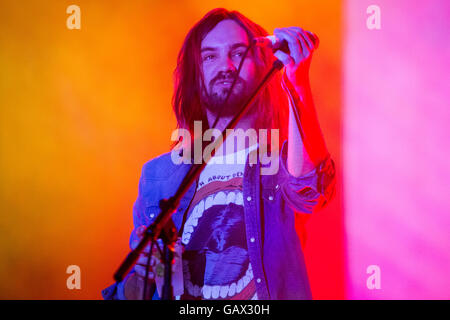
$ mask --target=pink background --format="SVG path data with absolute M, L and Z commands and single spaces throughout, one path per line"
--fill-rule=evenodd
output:
M 344 60 L 343 146 L 344 185 L 345 193 L 344 200 L 347 264 L 347 299 L 450 299 L 450 198 L 450 138 L 449 134 L 450 106 L 450 81 L 449 77 L 450 45 L 448 33 L 450 29 L 450 1 L 360 0 L 348 0 L 345 5 L 344 21 L 345 25 Z M 377 4 L 381 9 L 381 30 L 368 30 L 363 12 L 370 4 Z M 379 265 L 381 273 L 381 289 L 369 290 L 366 285 L 367 274 L 365 269 L 370 265 Z

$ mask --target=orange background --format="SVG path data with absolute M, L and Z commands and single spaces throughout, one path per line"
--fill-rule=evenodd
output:
M 285 1 L 154 1 L 31 1 L 21 2 L 9 0 L 0 4 L 0 178 L 0 260 L 0 299 L 99 299 L 101 289 L 112 283 L 112 275 L 128 251 L 128 240 L 132 225 L 132 206 L 137 194 L 137 186 L 141 168 L 146 161 L 169 150 L 171 132 L 176 126 L 170 102 L 172 94 L 172 77 L 177 55 L 186 34 L 193 24 L 212 8 L 223 7 L 239 11 L 271 32 L 277 27 L 299 26 L 315 32 L 322 40 L 313 60 L 311 78 L 317 111 L 329 149 L 337 165 L 339 182 L 341 179 L 341 1 Z M 305 252 L 314 298 L 344 298 L 344 268 L 342 194 L 340 181 L 336 197 L 328 207 L 313 216 L 307 224 L 308 236 Z M 76 3 L 81 9 L 81 30 L 69 30 L 66 26 L 66 7 Z M 81 290 L 68 290 L 66 286 L 66 267 L 73 264 L 81 267 Z

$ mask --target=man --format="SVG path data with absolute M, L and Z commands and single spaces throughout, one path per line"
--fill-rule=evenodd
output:
M 224 144 L 217 148 L 215 154 L 182 200 L 172 219 L 179 232 L 183 249 L 182 264 L 184 291 L 180 299 L 311 299 L 311 294 L 301 246 L 295 227 L 295 215 L 309 213 L 328 202 L 334 193 L 335 178 L 334 163 L 331 159 L 321 133 L 312 99 L 308 76 L 310 62 L 315 45 L 310 33 L 296 27 L 275 29 L 274 34 L 278 39 L 287 41 L 290 53 L 257 47 L 249 48 L 253 38 L 267 36 L 266 31 L 236 11 L 230 12 L 224 9 L 215 9 L 206 14 L 188 33 L 179 55 L 175 78 L 174 108 L 179 128 L 194 133 L 199 122 L 206 128 L 223 130 L 277 58 L 285 65 L 283 73 L 276 76 L 261 93 L 237 126 L 241 133 L 254 129 L 271 129 L 270 152 L 277 154 L 278 141 L 284 142 L 274 170 L 264 172 L 269 163 L 249 161 L 251 155 L 263 148 L 262 141 L 249 141 L 247 145 Z M 173 154 L 167 153 L 144 164 L 140 181 L 138 197 L 133 208 L 134 227 L 129 243 L 134 249 L 147 225 L 157 217 L 159 200 L 173 196 L 190 165 L 174 162 Z M 153 289 L 154 270 L 150 268 L 149 279 L 145 280 L 148 248 L 141 255 L 132 271 L 124 280 L 109 287 L 102 292 L 105 299 L 141 299 L 145 282 Z M 189 139 L 182 142 L 184 153 L 190 153 L 191 143 Z M 290 115 L 287 130 L 283 120 L 283 113 Z M 156 291 L 153 297 L 159 298 Z

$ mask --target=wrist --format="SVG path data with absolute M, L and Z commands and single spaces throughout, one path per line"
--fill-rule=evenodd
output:
M 303 75 L 299 75 L 297 74 L 289 75 L 286 71 L 283 75 L 282 79 L 283 81 L 286 85 L 289 90 L 295 90 L 297 93 L 302 94 L 309 92 L 311 87 L 310 84 L 309 74 Z

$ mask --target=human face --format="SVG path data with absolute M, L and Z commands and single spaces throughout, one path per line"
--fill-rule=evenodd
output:
M 201 58 L 204 83 L 200 85 L 206 89 L 202 91 L 202 98 L 205 103 L 207 109 L 214 114 L 217 114 L 221 108 L 221 116 L 232 116 L 239 110 L 243 102 L 249 95 L 254 87 L 255 81 L 256 69 L 255 62 L 250 51 L 243 63 L 240 73 L 232 92 L 226 104 L 224 103 L 233 81 L 237 74 L 237 70 L 240 62 L 249 44 L 246 31 L 235 21 L 227 19 L 220 22 L 206 35 L 201 44 Z

